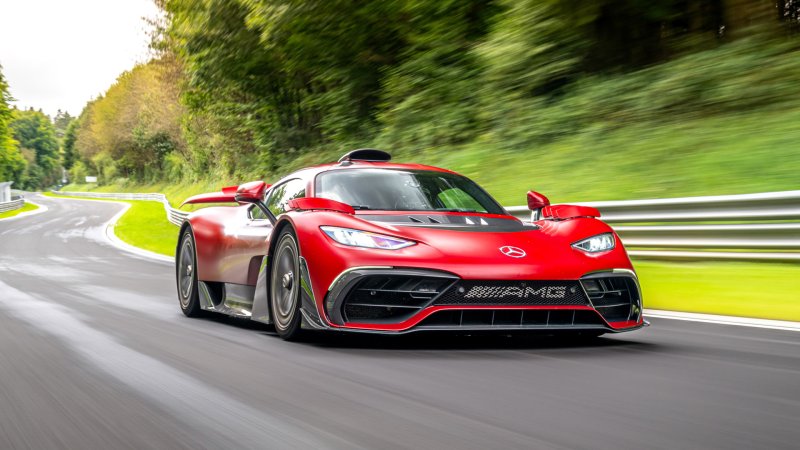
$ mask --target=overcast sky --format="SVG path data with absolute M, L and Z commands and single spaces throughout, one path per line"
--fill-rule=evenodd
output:
M 53 116 L 59 108 L 78 116 L 87 101 L 105 92 L 121 73 L 148 59 L 148 26 L 143 17 L 156 17 L 157 9 L 151 0 L 0 0 L 0 65 L 19 108 L 35 107 Z

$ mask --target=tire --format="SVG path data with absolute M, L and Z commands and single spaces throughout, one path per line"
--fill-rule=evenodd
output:
M 201 317 L 204 313 L 200 305 L 198 290 L 198 282 L 196 268 L 196 250 L 195 241 L 191 229 L 187 228 L 182 234 L 180 243 L 177 250 L 176 259 L 176 282 L 179 304 L 184 315 L 188 317 Z
M 278 335 L 285 340 L 296 340 L 301 336 L 300 292 L 299 267 L 300 255 L 296 237 L 292 229 L 287 227 L 280 234 L 272 258 L 270 270 L 269 297 L 273 324 Z

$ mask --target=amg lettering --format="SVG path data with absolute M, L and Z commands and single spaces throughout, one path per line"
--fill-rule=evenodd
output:
M 537 288 L 531 287 L 507 286 L 474 286 L 465 294 L 465 298 L 504 298 L 508 297 L 525 298 L 558 299 L 564 298 L 566 294 L 566 286 L 550 286 Z

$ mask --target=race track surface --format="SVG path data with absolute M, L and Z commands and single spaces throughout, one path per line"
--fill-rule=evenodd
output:
M 143 259 L 119 251 L 104 239 L 104 224 L 122 208 L 117 204 L 33 197 L 50 210 L 42 214 L 0 223 L 0 449 L 121 449 L 322 448 L 423 449 L 568 448 L 595 449 L 799 448 L 800 432 L 800 333 L 654 319 L 650 328 L 585 344 L 548 338 L 409 336 L 398 339 L 322 336 L 309 343 L 285 343 L 263 327 L 232 319 L 187 319 L 179 312 L 172 265 Z

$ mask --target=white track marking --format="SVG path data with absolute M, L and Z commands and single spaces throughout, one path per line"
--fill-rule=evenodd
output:
M 115 235 L 114 231 L 115 225 L 122 216 L 127 212 L 131 205 L 130 203 L 112 202 L 108 203 L 117 203 L 125 206 L 120 212 L 113 217 L 105 224 L 106 236 L 109 242 L 116 247 L 124 251 L 146 258 L 163 262 L 172 263 L 174 262 L 174 258 L 139 248 L 124 242 Z
M 30 211 L 23 212 L 15 216 L 2 219 L 0 221 L 10 221 L 46 212 L 48 209 L 46 206 L 30 201 L 26 199 L 25 202 L 34 205 L 38 207 L 38 209 Z
M 767 329 L 800 332 L 800 322 L 785 321 L 751 318 L 682 312 L 658 310 L 645 309 L 644 314 L 646 318 L 657 318 L 678 320 L 708 323 L 726 325 L 741 326 Z
M 174 263 L 174 258 L 169 256 L 163 255 L 136 247 L 124 242 L 115 235 L 114 228 L 119 219 L 128 211 L 132 204 L 123 202 L 94 199 L 90 198 L 84 199 L 63 198 L 55 197 L 48 197 L 60 200 L 73 201 L 86 201 L 101 202 L 122 205 L 123 209 L 103 225 L 105 231 L 104 235 L 109 243 L 113 246 L 128 253 L 144 258 L 161 262 Z

